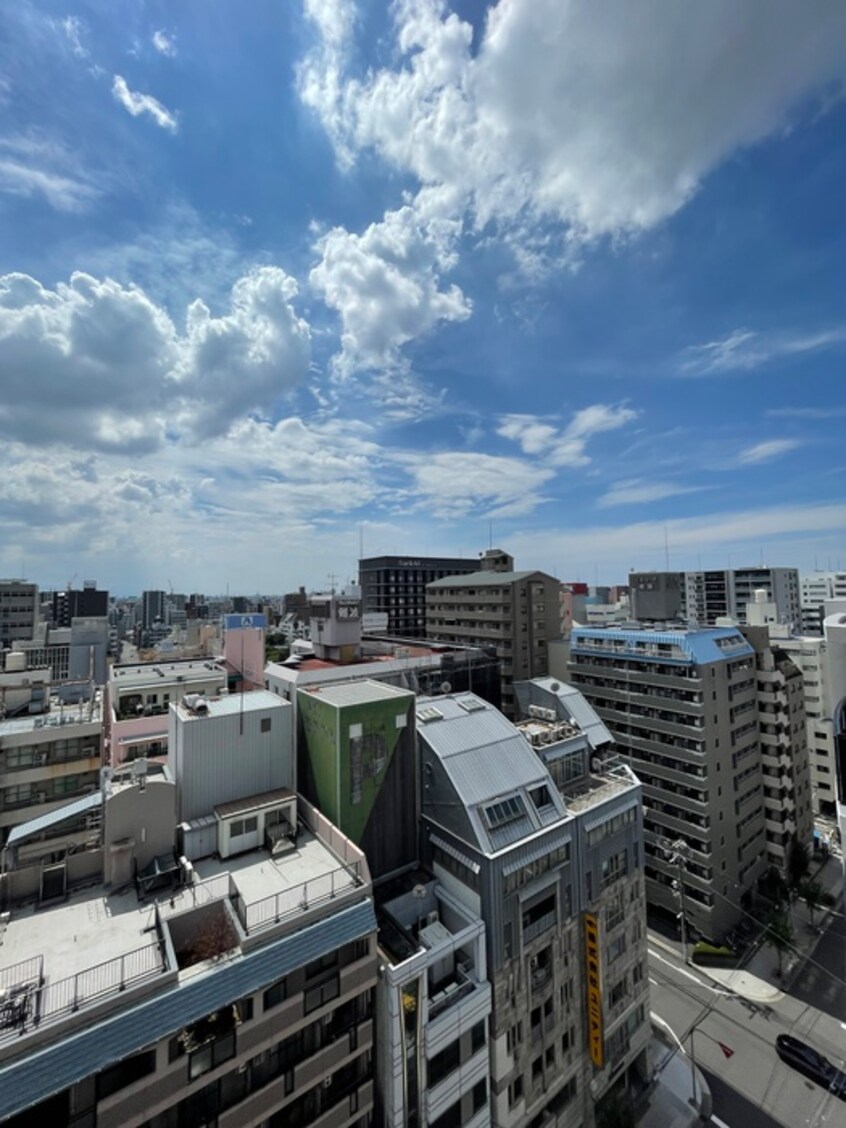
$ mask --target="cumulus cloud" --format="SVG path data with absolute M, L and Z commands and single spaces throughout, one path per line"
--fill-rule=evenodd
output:
M 801 445 L 800 440 L 790 439 L 781 439 L 762 442 L 745 449 L 739 454 L 739 461 L 743 464 L 756 464 L 768 461 L 788 453 Z
M 151 40 L 152 44 L 157 52 L 167 57 L 175 57 L 176 53 L 176 40 L 174 35 L 168 35 L 164 30 L 158 29 L 152 35 Z
M 185 333 L 179 332 L 167 312 L 139 289 L 78 272 L 52 291 L 24 273 L 0 276 L 0 368 L 4 375 L 4 401 L 0 409 L 0 433 L 38 443 L 66 442 L 103 449 L 149 450 L 160 445 L 168 428 L 200 438 L 225 431 L 235 418 L 249 411 L 266 409 L 305 375 L 309 361 L 309 327 L 292 308 L 298 286 L 283 270 L 266 266 L 240 278 L 232 288 L 229 312 L 215 318 L 200 300 L 188 308 Z
M 381 221 L 370 225 L 360 236 L 336 226 L 316 243 L 321 259 L 309 274 L 312 287 L 341 318 L 341 352 L 334 362 L 338 375 L 347 375 L 358 369 L 384 369 L 398 366 L 402 346 L 433 328 L 440 321 L 462 321 L 470 315 L 471 305 L 458 286 L 442 287 L 440 274 L 454 263 L 453 242 L 458 230 L 452 225 L 440 224 L 425 215 L 425 209 L 409 205 L 386 213 Z
M 502 418 L 498 431 L 501 436 L 519 443 L 524 453 L 543 457 L 550 464 L 557 467 L 581 467 L 589 464 L 591 460 L 586 451 L 587 444 L 594 435 L 620 428 L 637 418 L 637 411 L 624 405 L 594 404 L 577 411 L 567 426 L 562 430 L 533 415 L 507 415 Z
M 122 76 L 114 75 L 112 91 L 114 97 L 134 118 L 144 114 L 149 115 L 159 127 L 173 133 L 178 132 L 178 124 L 176 116 L 154 97 L 148 94 L 144 94 L 131 90 Z
M 368 147 L 423 185 L 447 188 L 469 208 L 478 230 L 493 221 L 503 230 L 529 230 L 542 219 L 558 224 L 569 241 L 639 232 L 672 215 L 690 199 L 706 175 L 740 147 L 757 142 L 781 126 L 794 106 L 841 76 L 846 29 L 846 8 L 820 1 L 800 6 L 780 0 L 764 8 L 719 0 L 680 14 L 672 3 L 657 2 L 634 9 L 624 0 L 597 7 L 581 0 L 502 0 L 490 9 L 480 41 L 474 45 L 472 27 L 449 10 L 444 0 L 400 0 L 395 6 L 397 52 L 389 65 L 373 68 L 358 78 L 351 54 L 351 5 L 332 6 L 317 0 L 306 7 L 318 33 L 318 43 L 299 69 L 300 98 L 316 112 L 332 139 L 342 163 Z
M 407 456 L 403 459 L 415 482 L 413 493 L 417 498 L 416 508 L 424 508 L 435 517 L 453 519 L 471 515 L 490 517 L 515 516 L 531 512 L 544 499 L 539 492 L 544 483 L 554 476 L 553 471 L 517 459 L 470 452 L 442 452 L 431 455 Z

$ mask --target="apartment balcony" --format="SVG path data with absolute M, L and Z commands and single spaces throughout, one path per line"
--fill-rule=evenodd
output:
M 578 652 L 567 666 L 572 673 L 580 672 L 608 678 L 612 673 L 618 681 L 624 680 L 629 685 L 654 685 L 659 687 L 691 690 L 701 686 L 701 676 L 694 674 L 689 675 L 679 674 L 644 672 L 637 670 L 624 670 L 616 665 L 605 666 L 592 661 L 591 657 L 582 652 Z
M 491 991 L 488 982 L 482 983 L 475 977 L 473 969 L 465 969 L 458 961 L 454 971 L 448 979 L 438 984 L 436 989 L 429 994 L 428 1007 L 428 1022 L 432 1024 L 447 1014 L 451 1015 L 458 1004 L 469 1004 L 471 1000 L 474 1004 Z M 436 1032 L 433 1027 L 431 1031 L 433 1037 Z
M 665 800 L 671 795 L 674 802 L 684 809 L 689 806 L 691 813 L 699 816 L 708 811 L 708 802 L 689 796 L 682 791 L 661 788 L 642 780 L 644 800 L 649 807 L 652 802 Z
M 698 765 L 691 764 L 686 770 L 681 760 L 679 767 L 675 768 L 645 758 L 645 754 L 633 754 L 629 762 L 632 769 L 639 777 L 644 774 L 653 775 L 661 781 L 687 787 L 695 786 L 698 781 L 703 787 L 708 779 L 705 775 L 699 775 L 697 770 Z
M 696 815 L 689 818 L 680 817 L 682 812 L 678 815 L 659 810 L 646 803 L 645 808 L 645 816 L 655 824 L 681 835 L 694 831 L 700 834 L 709 834 L 709 828 L 701 825 L 698 820 L 703 816 Z

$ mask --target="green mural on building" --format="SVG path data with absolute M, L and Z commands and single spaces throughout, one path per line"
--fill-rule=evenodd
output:
M 331 702 L 318 693 L 298 691 L 298 705 L 309 763 L 317 795 L 317 805 L 351 840 L 360 845 L 390 765 L 400 748 L 405 749 L 412 764 L 414 732 L 412 713 L 416 696 L 411 692 L 394 690 L 389 697 L 382 696 L 386 687 L 380 685 L 377 699 L 340 705 Z

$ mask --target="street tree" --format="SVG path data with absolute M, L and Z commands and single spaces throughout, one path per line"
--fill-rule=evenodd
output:
M 777 975 L 781 978 L 783 969 L 783 954 L 792 948 L 794 936 L 788 916 L 783 911 L 776 911 L 771 914 L 766 922 L 763 938 L 765 943 L 776 951 L 778 959 Z
M 791 891 L 794 895 L 799 891 L 800 887 L 807 877 L 810 869 L 810 854 L 807 846 L 794 834 L 791 840 L 787 862 L 787 881 Z
M 801 886 L 799 892 L 808 909 L 811 927 L 814 923 L 814 912 L 819 907 L 822 902 L 823 896 L 823 887 L 818 881 L 807 880 Z

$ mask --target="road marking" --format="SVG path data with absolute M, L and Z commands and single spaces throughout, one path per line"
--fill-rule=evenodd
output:
M 716 1127 L 714 1128 L 729 1128 L 729 1126 L 722 1120 L 718 1117 L 716 1115 L 712 1114 L 710 1119 L 710 1123 Z

